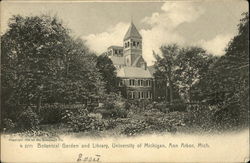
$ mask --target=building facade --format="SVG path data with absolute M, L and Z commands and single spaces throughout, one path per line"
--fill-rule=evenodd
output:
M 132 21 L 125 35 L 123 41 L 123 46 L 110 46 L 105 53 L 112 61 L 117 70 L 117 76 L 121 78 L 119 85 L 121 92 L 120 92 L 125 98 L 132 99 L 153 99 L 155 94 L 154 78 L 152 73 L 149 69 L 142 55 L 142 37 L 136 28 Z

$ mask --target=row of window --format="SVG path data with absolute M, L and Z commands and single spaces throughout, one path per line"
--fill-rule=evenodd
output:
M 114 50 L 109 50 L 107 53 L 108 56 L 114 55 L 119 56 L 123 56 L 123 50 L 118 50 L 112 49 Z
M 147 80 L 135 79 L 130 79 L 128 85 L 131 86 L 139 86 L 150 87 L 152 85 L 152 81 L 151 80 Z M 125 81 L 123 79 L 119 84 L 119 86 L 125 85 Z
M 151 86 L 151 81 L 149 80 L 142 80 L 138 79 L 140 80 L 130 79 L 129 82 L 129 86 Z
M 142 91 L 129 91 L 128 94 L 128 98 L 131 99 L 152 99 L 152 92 L 148 91 L 144 92 Z
M 134 41 L 130 43 L 129 41 L 127 42 L 125 42 L 125 48 L 130 47 L 130 46 L 133 47 L 140 47 L 141 49 L 141 45 L 140 42 L 136 42 Z
M 114 54 L 122 54 L 123 53 L 122 50 L 114 50 Z

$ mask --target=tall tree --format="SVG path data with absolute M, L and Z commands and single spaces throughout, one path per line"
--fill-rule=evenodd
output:
M 94 54 L 90 53 L 88 49 L 81 40 L 72 38 L 69 29 L 65 28 L 62 23 L 58 18 L 45 15 L 37 16 L 23 17 L 18 15 L 11 17 L 8 31 L 1 36 L 2 41 L 1 58 L 2 62 L 1 67 L 1 71 L 2 93 L 8 92 L 8 97 L 4 97 L 4 105 L 12 103 L 13 104 L 23 103 L 26 104 L 37 104 L 39 109 L 42 101 L 46 102 L 74 102 L 91 97 L 99 96 L 103 91 L 103 82 L 101 78 L 101 75 L 96 68 L 96 58 Z
M 174 82 L 175 74 L 174 72 L 176 68 L 177 63 L 176 62 L 177 57 L 179 53 L 179 47 L 175 44 L 170 44 L 172 45 L 163 46 L 160 48 L 161 52 L 161 55 L 154 55 L 156 60 L 155 65 L 156 73 L 155 71 L 155 76 L 159 78 L 162 78 L 166 83 L 166 88 L 169 86 L 169 96 L 170 97 L 169 101 L 171 105 L 173 101 L 173 96 Z M 168 90 L 166 89 L 166 102 L 168 97 L 167 92 Z
M 194 93 L 195 89 L 194 87 L 199 81 L 205 75 L 208 70 L 211 63 L 213 63 L 214 59 L 212 55 L 208 55 L 204 49 L 197 47 L 187 47 L 181 49 L 179 54 L 177 57 L 177 67 L 175 71 L 176 79 L 176 84 L 177 84 L 180 95 L 184 98 L 186 102 L 190 102 L 192 101 L 192 97 Z
M 217 62 L 210 68 L 209 72 L 205 78 L 200 82 L 201 89 L 203 90 L 203 94 L 202 98 L 206 100 L 209 104 L 217 106 L 218 111 L 220 116 L 220 120 L 224 118 L 230 119 L 230 121 L 234 121 L 234 124 L 241 124 L 247 122 L 249 110 L 249 13 L 244 13 L 239 25 L 238 26 L 238 34 L 229 42 L 228 46 L 225 51 L 225 55 L 219 58 Z
M 36 16 L 32 17 L 23 17 L 18 15 L 11 17 L 9 25 L 9 29 L 2 37 L 2 52 L 2 75 L 3 87 L 11 89 L 12 93 L 12 100 L 23 103 L 30 103 L 36 101 L 39 108 L 42 97 L 45 97 L 50 84 L 55 79 L 55 75 L 60 71 L 60 65 L 56 63 L 63 57 L 64 53 L 63 49 L 64 43 L 68 36 L 68 30 L 62 26 L 62 23 L 55 18 L 43 15 L 40 17 Z M 11 79 L 14 82 L 8 83 Z
M 98 70 L 101 74 L 105 82 L 105 86 L 107 93 L 114 92 L 116 93 L 118 90 L 118 84 L 120 80 L 117 76 L 116 73 L 116 69 L 113 64 L 111 59 L 109 58 L 105 55 L 101 55 L 97 57 L 97 63 L 96 65 Z
M 96 55 L 90 52 L 81 39 L 69 39 L 67 45 L 66 44 L 67 52 L 63 61 L 63 65 L 62 69 L 61 76 L 57 82 L 54 89 L 54 97 L 57 102 L 65 103 L 69 103 L 82 102 L 88 100 L 86 99 L 102 97 L 105 89 L 105 83 L 102 78 L 101 74 L 96 67 Z

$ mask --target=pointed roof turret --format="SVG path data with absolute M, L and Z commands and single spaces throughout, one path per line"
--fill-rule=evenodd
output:
M 142 39 L 142 37 L 138 31 L 132 21 L 130 25 L 130 26 L 124 37 L 124 41 L 125 40 L 129 38 L 137 38 Z

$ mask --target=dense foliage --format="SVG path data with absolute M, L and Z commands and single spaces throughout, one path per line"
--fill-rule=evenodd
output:
M 1 108 L 4 117 L 9 117 L 9 108 L 14 108 L 14 112 L 18 113 L 19 104 L 29 106 L 37 105 L 37 113 L 40 114 L 41 106 L 44 103 L 72 103 L 81 102 L 83 103 L 92 98 L 97 98 L 102 95 L 105 89 L 101 74 L 98 71 L 96 67 L 96 55 L 91 53 L 81 39 L 75 39 L 70 35 L 70 31 L 63 26 L 62 22 L 58 20 L 58 18 L 44 15 L 40 16 L 23 17 L 18 15 L 10 19 L 8 31 L 1 36 L 2 47 L 1 50 L 1 91 L 4 96 L 1 96 Z
M 160 48 L 162 54 L 154 54 L 156 61 L 154 67 L 156 80 L 159 79 L 166 83 L 166 98 L 161 101 L 144 100 L 127 100 L 117 94 L 118 90 L 117 84 L 119 80 L 116 76 L 115 67 L 107 56 L 97 56 L 89 51 L 82 40 L 73 38 L 70 34 L 70 30 L 64 27 L 62 22 L 57 18 L 44 15 L 24 17 L 18 15 L 11 18 L 9 24 L 9 29 L 1 37 L 1 91 L 2 129 L 6 131 L 33 131 L 29 134 L 45 135 L 37 130 L 43 130 L 43 126 L 60 126 L 69 132 L 95 132 L 102 133 L 106 131 L 132 136 L 139 134 L 184 131 L 196 131 L 209 132 L 239 129 L 247 126 L 249 121 L 249 38 L 248 34 L 249 22 L 248 14 L 244 14 L 244 18 L 240 22 L 237 35 L 230 41 L 224 55 L 220 57 L 215 57 L 199 47 L 181 47 L 176 44 L 165 45 Z
M 182 99 L 186 102 L 190 112 L 193 116 L 193 124 L 197 124 L 204 129 L 210 129 L 216 126 L 221 129 L 229 129 L 242 126 L 247 126 L 249 118 L 249 48 L 249 32 L 248 34 L 249 22 L 248 13 L 243 13 L 244 17 L 238 26 L 238 34 L 229 42 L 228 46 L 225 50 L 225 55 L 218 57 L 214 57 L 206 53 L 206 51 L 198 47 L 179 48 L 176 44 L 164 46 L 161 47 L 162 55 L 155 55 L 156 59 L 156 70 L 155 77 L 160 77 L 165 79 L 170 90 L 170 98 L 167 102 L 173 103 L 173 88 L 175 87 Z M 192 104 L 197 104 L 196 106 Z
M 217 109 L 216 118 L 218 123 L 227 123 L 227 125 L 231 124 L 231 127 L 241 125 L 248 125 L 249 105 L 249 30 L 249 17 L 248 13 L 244 13 L 244 18 L 240 22 L 238 26 L 238 34 L 229 42 L 225 55 L 218 59 L 218 61 L 213 64 L 206 75 L 199 83 L 197 86 L 200 92 L 199 95 L 199 99 L 205 101 L 209 104 L 213 106 Z
M 106 92 L 109 93 L 113 92 L 113 93 L 118 91 L 118 84 L 120 80 L 117 76 L 116 73 L 116 69 L 112 62 L 112 61 L 108 56 L 104 55 L 101 55 L 97 57 L 97 61 L 96 66 L 101 74 L 105 83 Z

